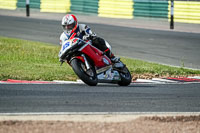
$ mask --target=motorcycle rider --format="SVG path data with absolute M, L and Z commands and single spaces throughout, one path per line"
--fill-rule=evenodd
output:
M 95 33 L 91 31 L 90 27 L 84 24 L 78 24 L 78 21 L 74 14 L 67 14 L 62 18 L 62 22 L 61 23 L 63 28 L 63 32 L 60 37 L 60 45 L 62 45 L 65 41 L 69 39 L 74 39 L 72 38 L 77 37 L 85 41 L 90 40 L 92 41 L 92 45 L 94 46 L 103 52 L 110 58 L 113 63 L 115 63 L 119 62 L 120 58 L 119 57 L 115 57 L 113 53 L 111 52 L 110 47 L 110 46 L 104 39 L 97 36 L 96 35 Z M 60 61 L 63 61 L 61 58 Z

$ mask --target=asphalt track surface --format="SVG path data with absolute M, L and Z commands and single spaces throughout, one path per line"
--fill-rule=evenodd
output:
M 0 84 L 0 113 L 27 112 L 200 112 L 200 84 L 192 84 L 133 84 L 127 87 L 120 87 L 116 85 L 99 85 L 95 87 L 89 87 L 86 85 L 71 84 L 37 85 L 24 85 L 16 84 L 12 85 L 4 84 Z M 97 34 L 110 42 L 113 47 L 113 51 L 118 55 L 141 59 L 166 64 L 179 66 L 183 64 L 187 67 L 194 68 L 199 68 L 200 64 L 200 34 L 152 30 L 133 28 L 126 28 L 122 27 L 97 24 L 88 24 Z M 0 36 L 5 36 L 37 41 L 46 42 L 58 45 L 60 33 L 62 32 L 59 21 L 53 21 L 37 19 L 13 17 L 0 16 Z
M 117 26 L 113 26 L 98 24 L 87 23 L 98 35 L 106 39 L 112 46 L 114 53 L 121 56 L 125 56 L 133 58 L 156 62 L 163 64 L 173 65 L 178 66 L 183 66 L 196 69 L 200 69 L 200 34 L 196 33 L 190 33 L 166 31 L 153 30 L 134 28 L 126 28 Z M 0 36 L 5 36 L 37 41 L 46 42 L 54 44 L 59 44 L 59 37 L 62 31 L 60 21 L 25 18 L 6 16 L 0 16 Z
M 193 83 L 191 84 L 133 84 L 127 87 L 118 87 L 118 85 L 101 85 L 94 87 L 90 87 L 86 85 L 80 84 L 59 84 L 49 85 L 45 84 L 41 85 L 33 84 L 0 84 L 0 113 L 25 113 L 32 112 L 36 113 L 41 112 L 103 112 L 200 112 L 200 84 Z

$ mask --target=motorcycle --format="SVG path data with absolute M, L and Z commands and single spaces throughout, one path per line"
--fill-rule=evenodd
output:
M 73 69 L 73 70 L 80 79 L 85 83 L 90 86 L 95 86 L 99 83 L 115 83 L 121 86 L 128 86 L 131 82 L 132 78 L 130 73 L 128 69 L 125 64 L 124 64 L 120 61 L 116 63 L 112 63 L 110 59 L 101 51 L 97 48 L 93 46 L 92 47 L 92 42 L 91 40 L 85 41 L 79 38 L 72 38 L 74 39 L 67 40 L 64 42 L 59 53 L 59 56 L 62 61 L 61 60 L 61 64 L 62 66 L 63 62 L 67 62 Z M 106 44 L 108 44 L 107 41 Z

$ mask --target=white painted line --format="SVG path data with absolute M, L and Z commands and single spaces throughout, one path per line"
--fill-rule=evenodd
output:
M 196 79 L 200 79 L 200 76 L 196 76 L 192 77 L 187 77 L 189 78 Z
M 23 116 L 30 115 L 184 115 L 182 114 L 187 115 L 200 115 L 200 112 L 31 112 L 25 113 L 21 112 L 23 113 L 0 113 L 0 116 L 10 116 L 25 115 Z
M 199 116 L 200 114 L 200 112 L 43 112 L 33 113 L 29 112 L 31 113 L 0 113 L 0 121 L 16 120 L 21 121 L 46 121 L 65 121 L 84 122 L 89 122 L 87 121 L 94 122 L 122 122 L 134 120 L 140 117 L 151 117 L 155 116 L 160 117 L 173 116 Z
M 7 82 L 4 82 L 0 81 L 0 84 L 7 84 Z
M 154 81 L 164 82 L 171 83 L 178 83 L 178 81 L 168 80 L 166 79 L 156 78 L 151 79 Z
M 74 81 L 62 81 L 58 80 L 54 80 L 52 81 L 57 83 L 64 84 L 78 84 L 78 82 Z
M 138 79 L 137 78 L 136 83 L 138 82 L 145 83 L 158 83 L 156 84 L 162 83 L 162 82 L 150 80 L 144 79 Z
M 82 80 L 78 79 L 77 78 L 77 82 L 80 83 L 84 83 Z
M 53 82 L 64 84 L 83 84 L 85 83 L 81 80 L 73 81 L 63 81 L 57 80 L 53 80 Z

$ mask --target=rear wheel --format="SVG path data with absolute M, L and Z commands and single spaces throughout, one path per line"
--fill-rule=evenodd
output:
M 131 75 L 127 67 L 125 65 L 124 68 L 120 71 L 119 72 L 121 79 L 122 80 L 118 82 L 118 85 L 123 86 L 127 86 L 131 83 L 132 79 Z
M 90 65 L 91 67 L 90 69 L 86 69 L 85 63 L 84 63 L 80 60 L 75 58 L 75 60 L 74 58 L 71 62 L 72 67 L 74 71 L 82 81 L 88 85 L 92 86 L 96 86 L 98 82 L 98 81 L 95 69 L 94 67 Z

